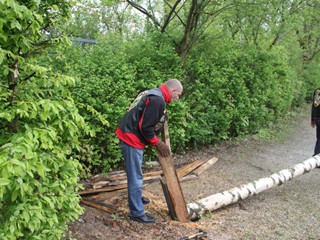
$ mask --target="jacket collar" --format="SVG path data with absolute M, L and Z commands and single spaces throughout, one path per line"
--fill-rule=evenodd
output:
M 159 87 L 159 88 L 161 91 L 163 95 L 164 99 L 165 102 L 169 103 L 171 102 L 171 98 L 169 90 L 166 85 L 164 85 L 164 84 Z

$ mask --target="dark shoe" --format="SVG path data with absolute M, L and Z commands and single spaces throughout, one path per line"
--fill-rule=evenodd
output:
M 142 201 L 144 205 L 146 205 L 150 203 L 150 199 L 145 197 L 142 197 Z
M 129 214 L 130 219 L 134 221 L 136 221 L 142 223 L 155 223 L 155 218 L 146 214 L 144 215 L 139 217 L 131 216 Z

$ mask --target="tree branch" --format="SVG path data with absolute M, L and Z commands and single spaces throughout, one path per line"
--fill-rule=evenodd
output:
M 171 20 L 171 17 L 174 12 L 175 14 L 179 19 L 181 23 L 185 26 L 185 24 L 182 20 L 178 14 L 179 13 L 175 11 L 178 5 L 181 1 L 182 0 L 177 0 L 173 6 L 172 6 L 168 3 L 169 2 L 165 0 L 165 3 L 169 6 L 171 10 L 166 18 L 164 22 L 164 24 L 161 30 L 161 32 L 164 32 L 167 26 Z M 184 3 L 183 4 L 184 6 Z
M 139 11 L 151 19 L 155 25 L 161 28 L 161 24 L 158 21 L 153 14 L 150 13 L 144 8 L 140 5 L 131 0 L 127 0 L 127 1 L 131 6 Z

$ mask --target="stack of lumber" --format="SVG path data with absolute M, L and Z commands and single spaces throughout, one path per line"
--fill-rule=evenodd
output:
M 117 211 L 117 207 L 101 202 L 101 201 L 127 191 L 127 182 L 126 175 L 125 171 L 116 171 L 108 173 L 108 176 L 97 175 L 92 178 L 92 182 L 91 186 L 87 189 L 80 191 L 79 194 L 81 197 L 81 203 L 103 210 L 110 213 L 114 213 Z M 198 177 L 215 163 L 216 163 L 219 158 L 213 157 L 208 160 L 198 160 L 193 162 L 181 168 L 177 169 L 177 175 L 180 182 L 190 180 Z M 162 176 L 162 170 L 156 171 L 147 172 L 143 174 L 143 181 L 144 185 L 160 179 Z

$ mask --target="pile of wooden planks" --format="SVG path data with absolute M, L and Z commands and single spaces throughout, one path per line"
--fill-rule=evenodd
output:
M 116 171 L 108 173 L 108 176 L 97 175 L 92 178 L 92 183 L 90 188 L 80 191 L 79 194 L 81 197 L 81 203 L 103 210 L 110 213 L 115 213 L 118 207 L 100 202 L 106 199 L 117 195 L 127 191 L 127 184 L 126 175 L 125 171 Z M 213 157 L 208 160 L 198 160 L 191 163 L 177 170 L 177 175 L 180 182 L 190 180 L 196 178 L 209 168 L 215 163 L 216 163 L 219 158 Z M 144 185 L 154 181 L 159 180 L 162 176 L 162 171 L 154 171 L 150 172 L 147 172 L 143 174 Z

